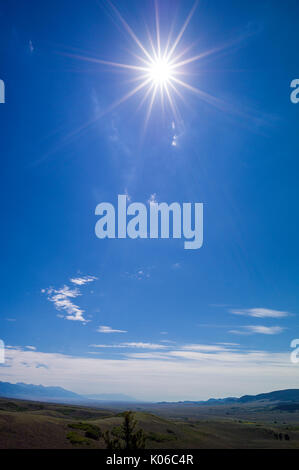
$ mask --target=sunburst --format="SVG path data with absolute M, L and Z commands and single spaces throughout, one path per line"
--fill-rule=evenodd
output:
M 162 104 L 167 101 L 173 114 L 173 119 L 178 119 L 178 112 L 174 97 L 174 93 L 182 98 L 178 86 L 200 93 L 201 92 L 178 77 L 184 73 L 183 67 L 187 64 L 199 60 L 200 56 L 186 57 L 188 49 L 175 56 L 179 44 L 190 21 L 197 7 L 198 0 L 196 0 L 184 23 L 175 39 L 171 41 L 170 33 L 163 49 L 161 42 L 161 37 L 158 4 L 158 0 L 155 0 L 155 18 L 156 40 L 154 41 L 149 31 L 148 34 L 150 48 L 146 48 L 129 25 L 121 15 L 114 5 L 108 0 L 108 2 L 124 27 L 140 50 L 142 54 L 141 56 L 135 55 L 139 63 L 136 65 L 113 62 L 109 62 L 109 65 L 120 68 L 128 69 L 141 73 L 135 78 L 139 83 L 127 94 L 117 102 L 112 105 L 111 109 L 130 98 L 142 90 L 145 92 L 140 104 L 141 106 L 148 99 L 148 107 L 146 115 L 146 125 L 150 117 L 154 103 L 159 93 L 160 95 Z M 107 64 L 107 61 L 99 60 L 98 62 Z
M 167 103 L 172 114 L 172 120 L 178 123 L 181 119 L 175 97 L 184 101 L 183 90 L 195 93 L 199 98 L 224 111 L 228 109 L 227 103 L 216 97 L 185 81 L 185 76 L 188 76 L 187 66 L 192 63 L 197 62 L 210 55 L 220 51 L 233 44 L 224 44 L 219 47 L 202 52 L 190 57 L 190 46 L 178 52 L 179 46 L 186 30 L 197 8 L 198 0 L 196 0 L 192 8 L 175 38 L 170 33 L 162 46 L 158 4 L 158 0 L 154 0 L 155 20 L 155 40 L 148 30 L 148 48 L 144 45 L 130 26 L 110 0 L 106 0 L 126 31 L 139 49 L 139 53 L 131 52 L 138 63 L 123 63 L 82 55 L 66 54 L 72 57 L 86 61 L 111 66 L 116 69 L 123 69 L 133 73 L 132 80 L 136 84 L 126 94 L 111 104 L 105 111 L 100 113 L 96 119 L 130 99 L 135 95 L 141 94 L 139 109 L 147 102 L 145 125 L 147 125 L 151 115 L 154 104 L 159 95 L 163 109 Z M 86 127 L 94 121 L 94 119 L 82 127 Z

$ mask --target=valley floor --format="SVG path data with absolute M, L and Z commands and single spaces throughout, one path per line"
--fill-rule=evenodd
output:
M 272 407 L 214 407 L 179 405 L 157 405 L 147 406 L 135 406 L 135 415 L 139 427 L 143 429 L 146 435 L 146 448 L 151 449 L 260 449 L 276 449 L 299 448 L 299 413 L 275 411 Z M 93 435 L 92 431 L 99 428 L 102 433 L 122 424 L 122 406 L 115 410 L 107 407 L 101 409 L 80 406 L 34 402 L 11 399 L 0 399 L 0 449 L 36 449 L 105 448 L 104 440 Z

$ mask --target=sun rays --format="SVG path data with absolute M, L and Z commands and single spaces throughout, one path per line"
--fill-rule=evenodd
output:
M 104 0 L 104 4 L 108 5 L 114 17 L 133 42 L 128 51 L 128 60 L 114 61 L 112 57 L 101 57 L 91 56 L 88 52 L 72 48 L 73 52 L 60 53 L 73 59 L 88 62 L 98 66 L 97 73 L 102 73 L 105 65 L 110 73 L 123 71 L 126 75 L 126 79 L 119 79 L 122 88 L 127 87 L 125 91 L 104 107 L 97 107 L 90 119 L 82 123 L 80 127 L 64 135 L 61 145 L 65 145 L 95 125 L 103 117 L 125 103 L 134 98 L 135 102 L 135 113 L 144 116 L 139 119 L 142 129 L 140 133 L 142 139 L 155 110 L 155 118 L 162 119 L 163 124 L 173 125 L 178 133 L 184 132 L 184 123 L 186 119 L 185 109 L 190 110 L 190 103 L 187 99 L 187 94 L 192 94 L 210 106 L 227 115 L 234 115 L 246 120 L 252 120 L 254 116 L 251 110 L 239 109 L 238 105 L 226 101 L 219 97 L 200 88 L 198 81 L 199 74 L 197 69 L 189 68 L 197 62 L 200 66 L 200 73 L 207 73 L 202 62 L 209 57 L 217 55 L 237 46 L 251 35 L 247 32 L 242 35 L 205 50 L 202 49 L 195 54 L 191 54 L 191 50 L 198 44 L 198 39 L 186 45 L 184 36 L 197 8 L 198 0 L 193 5 L 182 24 L 175 33 L 175 23 L 168 18 L 161 22 L 158 5 L 158 0 L 153 0 L 153 23 L 151 28 L 144 24 L 142 29 L 145 33 L 141 40 L 110 0 Z M 176 146 L 177 142 L 173 140 L 171 145 Z M 124 47 L 119 47 L 123 55 Z
M 133 53 L 134 57 L 138 60 L 138 64 L 134 65 L 114 62 L 109 62 L 109 65 L 119 68 L 129 69 L 140 74 L 136 79 L 141 82 L 120 101 L 123 102 L 132 97 L 143 89 L 144 93 L 140 103 L 139 109 L 147 101 L 147 107 L 145 125 L 149 121 L 154 104 L 159 94 L 163 112 L 167 102 L 173 115 L 172 118 L 178 120 L 178 109 L 176 104 L 174 95 L 183 99 L 178 87 L 190 90 L 190 86 L 177 76 L 187 73 L 182 67 L 187 63 L 198 60 L 198 57 L 186 57 L 189 47 L 175 57 L 178 46 L 182 39 L 186 29 L 197 7 L 198 0 L 196 0 L 193 6 L 175 39 L 171 40 L 171 34 L 170 32 L 164 45 L 162 44 L 158 4 L 157 0 L 154 1 L 155 9 L 155 40 L 147 28 L 149 48 L 144 45 L 132 29 L 113 4 L 108 0 L 109 4 L 125 29 L 132 39 L 139 50 L 140 55 Z M 107 61 L 98 60 L 98 62 L 103 64 Z M 117 106 L 120 102 L 113 103 L 113 107 Z M 193 86 L 192 91 L 198 92 Z
M 177 99 L 185 101 L 182 90 L 194 93 L 201 99 L 221 109 L 224 103 L 217 98 L 188 83 L 184 78 L 189 76 L 187 66 L 217 52 L 225 47 L 216 48 L 191 56 L 190 51 L 193 45 L 185 47 L 179 50 L 185 32 L 197 8 L 198 0 L 196 0 L 192 8 L 175 37 L 172 32 L 172 28 L 163 43 L 161 30 L 159 12 L 158 1 L 154 0 L 155 21 L 154 38 L 147 27 L 147 41 L 143 43 L 110 0 L 106 1 L 135 45 L 136 50 L 130 51 L 136 62 L 132 63 L 124 63 L 81 55 L 67 54 L 71 57 L 90 62 L 109 66 L 117 70 L 122 69 L 132 73 L 132 82 L 135 82 L 133 88 L 128 90 L 124 95 L 113 102 L 102 114 L 106 114 L 136 95 L 140 94 L 140 102 L 137 108 L 138 112 L 146 103 L 147 107 L 145 115 L 145 126 L 149 122 L 155 102 L 159 99 L 163 113 L 167 106 L 171 114 L 171 120 L 181 121 Z

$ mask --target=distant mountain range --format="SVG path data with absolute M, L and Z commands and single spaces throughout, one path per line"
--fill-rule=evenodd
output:
M 254 395 L 245 395 L 239 398 L 234 397 L 230 397 L 221 399 L 216 399 L 212 398 L 206 401 L 181 401 L 175 403 L 186 404 L 211 405 L 224 404 L 244 404 L 252 402 L 299 402 L 299 389 L 285 389 L 287 390 L 282 390 L 265 393 Z M 159 402 L 162 403 L 170 403 L 168 402 Z
M 0 382 L 0 397 L 40 401 L 84 404 L 89 405 L 96 404 L 96 402 L 128 402 L 135 403 L 138 401 L 133 398 L 124 394 L 96 394 L 80 395 L 60 387 L 47 387 L 40 385 L 36 385 L 21 383 L 14 384 L 6 382 Z M 175 402 L 174 404 L 219 405 L 224 404 L 244 404 L 253 402 L 266 403 L 271 403 L 275 402 L 284 403 L 299 403 L 299 389 L 289 389 L 254 395 L 245 395 L 239 398 L 231 397 L 220 399 L 210 399 L 206 401 L 183 401 Z M 159 402 L 159 404 L 167 404 L 171 405 L 174 402 Z
M 97 401 L 114 402 L 133 402 L 137 401 L 133 398 L 123 394 L 104 394 L 84 395 L 80 395 L 60 387 L 46 387 L 41 385 L 37 385 L 21 383 L 14 384 L 6 382 L 0 382 L 0 397 L 23 399 L 31 400 L 57 402 L 88 403 Z
M 36 385 L 21 383 L 12 384 L 7 382 L 0 382 L 0 397 L 14 398 L 27 399 L 40 399 L 47 400 L 66 399 L 76 400 L 77 399 L 82 399 L 81 396 L 73 392 L 64 389 L 60 387 L 45 387 L 41 385 Z

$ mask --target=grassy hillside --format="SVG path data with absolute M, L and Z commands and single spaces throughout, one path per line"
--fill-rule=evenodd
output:
M 246 408 L 243 409 L 243 416 L 241 420 L 237 415 L 227 416 L 223 408 L 223 416 L 219 415 L 219 406 L 216 417 L 211 411 L 201 418 L 185 416 L 181 408 L 179 417 L 167 416 L 167 411 L 163 409 L 163 417 L 144 411 L 136 411 L 136 417 L 139 426 L 143 429 L 147 436 L 146 447 L 156 449 L 168 449 L 249 448 L 299 448 L 299 423 L 275 422 L 269 420 L 261 421 L 245 419 Z M 0 448 L 106 448 L 103 439 L 99 438 L 99 431 L 103 432 L 121 424 L 123 419 L 119 410 L 89 408 L 85 407 L 42 403 L 18 400 L 0 399 Z M 268 414 L 264 409 L 264 415 Z

